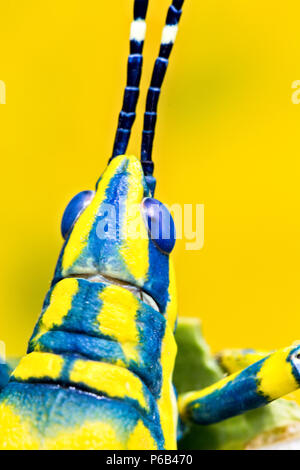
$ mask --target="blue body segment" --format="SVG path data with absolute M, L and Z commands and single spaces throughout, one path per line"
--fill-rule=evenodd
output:
M 33 433 L 41 440 L 55 441 L 60 434 L 64 435 L 76 428 L 99 423 L 110 423 L 117 432 L 118 439 L 122 442 L 127 440 L 140 419 L 149 430 L 158 447 L 163 448 L 164 440 L 159 428 L 152 420 L 142 416 L 139 411 L 125 402 L 98 396 L 74 389 L 65 389 L 59 386 L 47 384 L 20 383 L 14 382 L 7 386 L 1 397 L 8 407 L 12 407 L 24 422 L 34 423 Z
M 136 315 L 139 338 L 137 346 L 138 355 L 136 360 L 126 358 L 123 350 L 113 334 L 109 335 L 101 331 L 101 310 L 103 306 L 100 296 L 107 284 L 92 282 L 82 279 L 78 279 L 78 292 L 73 296 L 71 308 L 58 326 L 54 326 L 52 330 L 38 336 L 42 330 L 44 313 L 49 309 L 50 299 L 55 288 L 53 285 L 48 294 L 40 317 L 29 343 L 28 354 L 36 350 L 58 354 L 69 354 L 83 357 L 89 360 L 102 361 L 115 364 L 121 361 L 133 372 L 142 378 L 152 394 L 157 398 L 161 389 L 162 377 L 162 371 L 160 361 L 162 340 L 165 334 L 166 320 L 161 314 L 138 299 L 139 306 Z
M 12 375 L 9 382 L 11 384 L 15 383 L 24 384 L 37 384 L 39 385 L 44 384 L 70 388 L 75 388 L 79 390 L 83 393 L 87 392 L 92 394 L 96 397 L 102 398 L 105 397 L 118 401 L 118 397 L 116 393 L 115 397 L 111 391 L 111 395 L 107 395 L 104 390 L 100 390 L 89 385 L 84 381 L 74 383 L 71 378 L 71 374 L 75 363 L 81 357 L 70 355 L 69 353 L 61 356 L 64 360 L 63 369 L 59 378 L 55 379 L 47 375 L 38 378 L 33 376 L 29 377 L 25 380 L 20 379 Z M 160 418 L 154 397 L 146 386 L 141 382 L 142 391 L 146 402 L 146 407 L 141 406 L 138 400 L 137 400 L 129 395 L 122 397 L 122 402 L 126 403 L 131 409 L 135 409 L 146 420 L 153 423 L 154 427 L 160 430 Z

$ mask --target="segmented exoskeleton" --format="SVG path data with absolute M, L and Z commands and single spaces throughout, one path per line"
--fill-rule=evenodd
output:
M 17 449 L 175 449 L 177 445 L 178 413 L 186 424 L 190 421 L 208 424 L 265 404 L 274 399 L 297 388 L 299 383 L 299 346 L 294 346 L 267 356 L 206 389 L 179 396 L 178 401 L 172 384 L 172 377 L 176 353 L 174 334 L 177 312 L 174 272 L 170 255 L 175 243 L 174 223 L 166 207 L 154 199 L 155 182 L 151 156 L 159 95 L 176 35 L 183 0 L 173 0 L 168 12 L 167 19 L 147 98 L 142 141 L 141 159 L 125 155 L 136 110 L 142 66 L 142 53 L 146 28 L 147 0 L 135 0 L 134 19 L 131 29 L 127 84 L 112 155 L 107 167 L 97 183 L 95 191 L 84 191 L 75 196 L 66 209 L 62 222 L 62 233 L 65 240 L 44 306 L 29 343 L 28 352 L 13 372 L 0 397 L 0 447 Z

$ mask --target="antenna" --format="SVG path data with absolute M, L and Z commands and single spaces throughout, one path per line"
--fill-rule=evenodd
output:
M 144 124 L 142 136 L 141 159 L 144 172 L 147 181 L 153 192 L 155 187 L 155 180 L 153 177 L 154 164 L 152 160 L 152 152 L 157 114 L 157 107 L 162 84 L 165 76 L 170 56 L 176 37 L 178 29 L 178 25 L 182 12 L 182 6 L 185 0 L 173 0 L 168 12 L 165 25 L 163 29 L 161 43 L 158 57 L 155 62 L 153 73 L 147 96 L 146 105 L 146 110 L 144 116 Z
M 146 22 L 145 22 L 148 6 L 148 0 L 135 0 L 134 5 L 134 20 L 131 25 L 130 38 L 130 53 L 128 58 L 127 75 L 127 83 L 125 89 L 122 109 L 119 115 L 118 125 L 116 133 L 112 156 L 110 161 L 116 156 L 125 154 L 128 144 L 132 128 L 136 115 L 136 108 L 139 95 L 139 88 L 141 76 L 143 59 L 142 55 L 146 30 Z

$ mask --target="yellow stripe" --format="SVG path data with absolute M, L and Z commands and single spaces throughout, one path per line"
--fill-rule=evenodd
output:
M 137 400 L 140 406 L 148 411 L 149 411 L 143 392 L 143 389 L 141 380 L 128 370 L 124 368 L 109 364 L 90 361 L 76 360 L 70 373 L 70 380 L 74 383 L 83 383 L 90 387 L 111 397 L 118 398 L 124 398 L 128 397 Z
M 177 350 L 177 346 L 172 331 L 167 324 L 165 335 L 162 344 L 162 350 L 161 361 L 163 377 L 162 378 L 162 383 L 161 396 L 157 403 L 159 411 L 162 428 L 165 440 L 165 450 L 177 450 L 177 444 L 176 433 L 178 416 L 176 399 L 172 382 L 172 378 Z
M 83 251 L 88 242 L 88 237 L 98 212 L 100 206 L 104 201 L 106 197 L 106 190 L 110 181 L 124 160 L 124 156 L 119 156 L 112 160 L 112 161 L 108 166 L 103 174 L 102 178 L 95 196 L 91 203 L 80 216 L 75 225 L 64 251 L 62 262 L 62 270 L 64 277 Z
M 141 420 L 139 420 L 130 437 L 128 441 L 127 448 L 129 450 L 157 450 L 157 445 L 150 433 L 149 429 L 145 426 Z
M 50 450 L 125 450 L 126 448 L 123 441 L 119 440 L 117 426 L 113 426 L 107 422 L 86 422 L 77 429 L 67 430 L 58 434 L 54 437 L 45 439 L 42 449 Z
M 140 206 L 144 196 L 143 177 L 143 171 L 139 161 L 135 156 L 130 156 L 128 168 L 128 192 L 125 207 L 124 221 L 122 227 L 123 242 L 120 253 L 123 258 L 128 270 L 135 279 L 140 286 L 145 282 L 149 267 L 148 250 L 148 233 L 141 213 Z
M 69 278 L 61 281 L 57 283 L 52 292 L 49 305 L 42 316 L 39 330 L 37 334 L 33 340 L 36 341 L 47 331 L 51 330 L 55 326 L 60 326 L 67 315 L 71 308 L 73 299 L 79 289 L 78 280 Z
M 286 360 L 294 346 L 293 347 L 282 349 L 272 354 L 264 363 L 257 376 L 260 381 L 258 389 L 264 396 L 274 399 L 284 396 L 293 391 L 299 388 L 299 387 L 292 373 L 292 365 Z
M 99 296 L 103 303 L 101 310 L 97 318 L 100 326 L 101 333 L 111 336 L 119 342 L 123 350 L 126 359 L 131 360 L 138 360 L 138 353 L 137 348 L 139 340 L 139 336 L 136 324 L 136 317 L 139 306 L 139 303 L 136 297 L 130 292 L 128 290 L 116 285 L 110 285 L 103 290 Z
M 0 407 L 0 450 L 39 450 L 39 440 L 24 417 L 19 416 L 10 405 L 1 402 Z
M 60 376 L 64 362 L 63 358 L 57 355 L 49 353 L 33 352 L 23 357 L 13 373 L 12 376 L 20 380 L 26 380 L 30 378 L 38 378 L 49 377 L 56 380 Z

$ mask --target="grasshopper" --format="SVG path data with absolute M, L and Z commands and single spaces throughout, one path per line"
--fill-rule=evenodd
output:
M 184 0 L 173 0 L 169 10 L 147 97 L 140 159 L 126 154 L 137 105 L 142 66 L 148 0 L 134 0 L 134 20 L 131 27 L 127 82 L 112 154 L 107 166 L 97 182 L 95 191 L 83 191 L 73 198 L 66 209 L 62 221 L 63 245 L 50 288 L 28 346 L 28 351 L 11 374 L 0 395 L 0 449 L 105 449 L 110 450 L 137 449 L 176 449 L 178 440 L 189 423 L 207 424 L 214 423 L 264 405 L 298 388 L 300 383 L 300 345 L 295 345 L 249 361 L 244 369 L 236 371 L 210 387 L 177 396 L 172 381 L 177 348 L 174 336 L 177 318 L 175 275 L 171 256 L 176 237 L 174 222 L 166 206 L 154 198 L 155 187 L 154 166 L 151 157 L 160 91 L 175 40 Z

